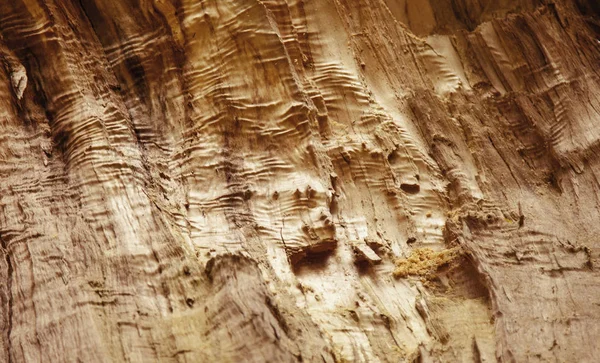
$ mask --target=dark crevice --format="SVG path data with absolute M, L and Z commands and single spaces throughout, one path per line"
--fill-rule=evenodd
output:
M 582 15 L 587 16 L 594 18 L 600 18 L 600 3 L 596 0 L 576 0 L 575 3 L 577 8 Z
M 332 243 L 324 246 L 322 245 L 316 248 L 310 248 L 310 247 L 302 249 L 290 257 L 290 262 L 292 266 L 292 271 L 297 275 L 307 271 L 324 270 L 327 266 L 328 261 L 337 246 L 337 242 Z
M 404 191 L 409 194 L 416 194 L 420 192 L 420 185 L 412 183 L 402 183 L 400 186 L 400 188 Z

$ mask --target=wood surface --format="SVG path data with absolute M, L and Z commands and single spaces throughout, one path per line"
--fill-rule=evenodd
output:
M 600 356 L 600 8 L 597 0 L 4 0 L 0 6 L 0 362 L 595 362 Z

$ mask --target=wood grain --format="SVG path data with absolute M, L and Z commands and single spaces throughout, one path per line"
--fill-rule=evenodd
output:
M 600 291 L 598 287 L 600 254 L 600 9 L 595 0 L 13 0 L 0 3 L 0 362 L 307 362 L 522 361 L 593 362 L 600 354 Z

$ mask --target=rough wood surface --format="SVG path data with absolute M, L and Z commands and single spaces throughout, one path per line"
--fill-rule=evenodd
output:
M 8 0 L 0 2 L 0 362 L 292 362 L 534 361 L 593 362 L 600 356 L 600 240 L 600 4 L 594 0 Z

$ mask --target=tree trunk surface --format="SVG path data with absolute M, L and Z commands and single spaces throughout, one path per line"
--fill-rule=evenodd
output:
M 600 4 L 592 0 L 4 0 L 0 5 L 0 362 L 551 362 L 594 362 L 600 354 Z

